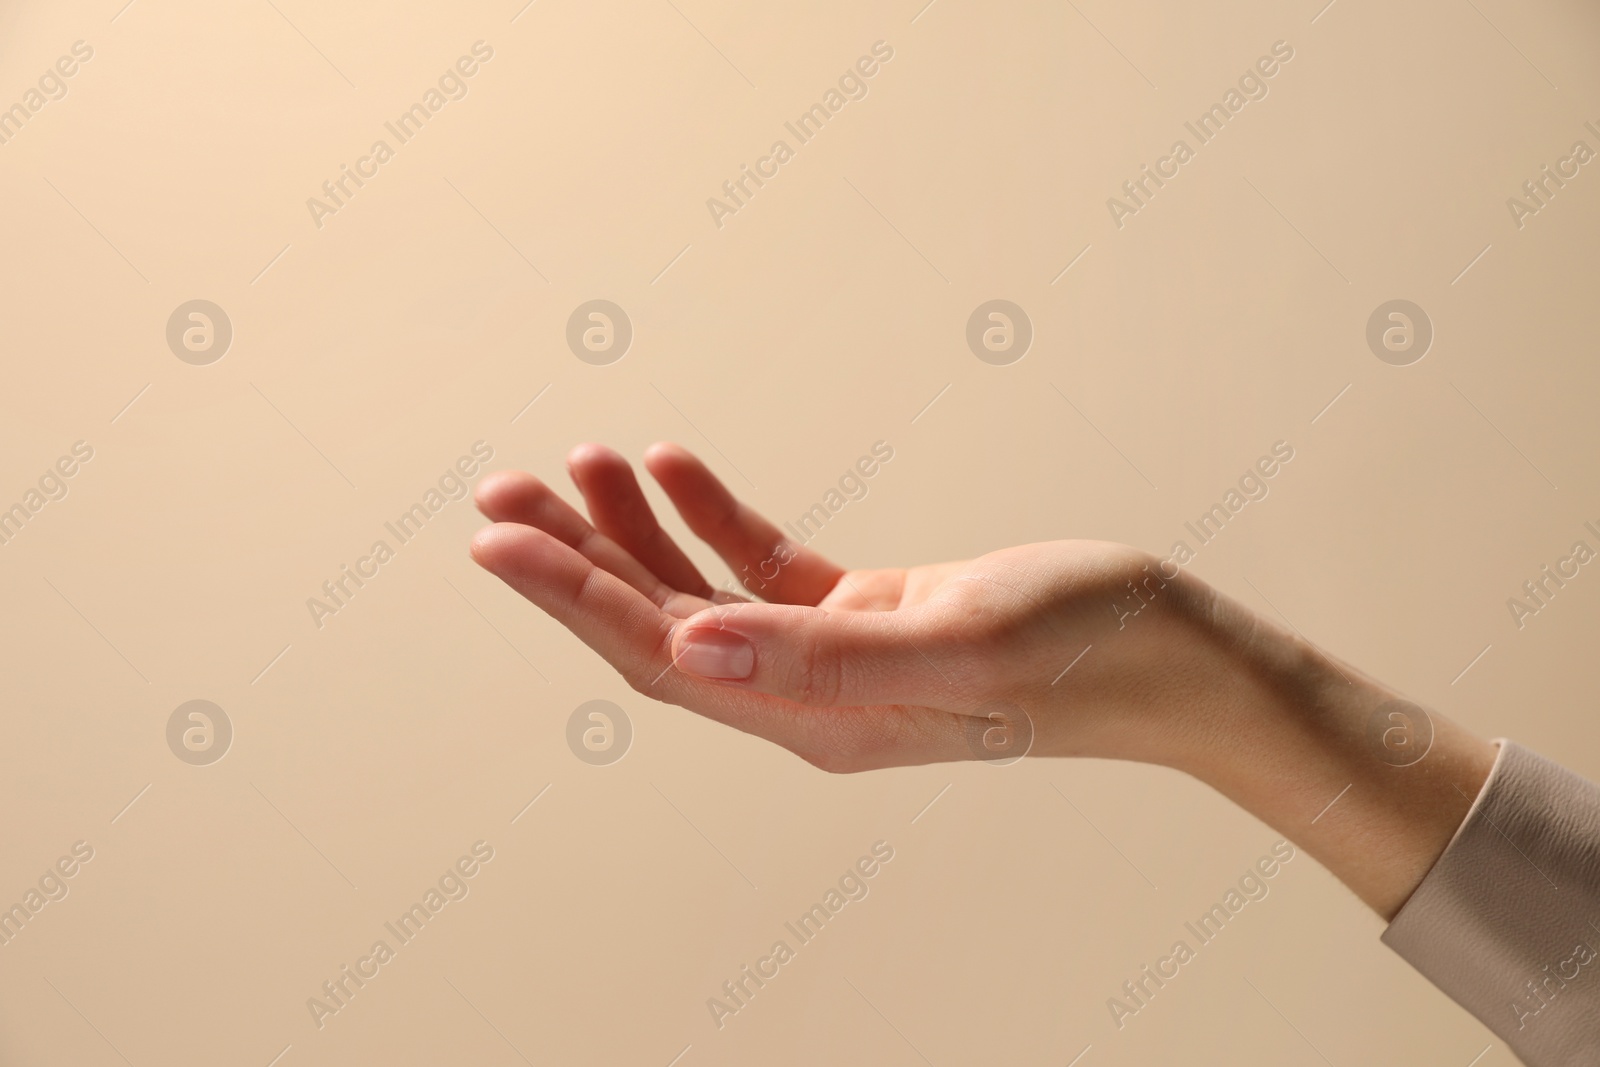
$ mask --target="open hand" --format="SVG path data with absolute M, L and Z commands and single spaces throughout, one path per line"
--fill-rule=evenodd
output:
M 1164 761 L 1192 708 L 1215 657 L 1194 621 L 1211 618 L 1209 588 L 1176 572 L 1163 578 L 1156 558 L 1112 542 L 1060 541 L 1008 548 L 968 561 L 882 570 L 847 571 L 790 538 L 738 500 L 697 458 L 676 445 L 657 444 L 644 461 L 686 522 L 767 604 L 715 589 L 658 523 L 627 461 L 603 445 L 581 445 L 569 455 L 568 468 L 589 509 L 588 520 L 541 481 L 523 472 L 497 472 L 478 484 L 476 503 L 493 524 L 474 537 L 473 556 L 602 655 L 636 690 L 776 742 L 824 770 L 846 771 L 959 759 L 1080 754 Z

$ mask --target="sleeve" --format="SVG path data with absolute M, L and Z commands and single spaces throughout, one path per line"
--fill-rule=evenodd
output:
M 1600 1064 L 1600 796 L 1600 787 L 1503 738 L 1494 767 L 1452 841 L 1383 934 L 1382 940 L 1435 985 L 1502 1038 L 1529 1067 L 1573 1067 Z

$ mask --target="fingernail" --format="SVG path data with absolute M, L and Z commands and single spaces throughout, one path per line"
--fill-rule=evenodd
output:
M 675 665 L 685 673 L 712 680 L 745 680 L 753 671 L 755 655 L 753 646 L 742 636 L 727 630 L 691 630 L 683 639 Z

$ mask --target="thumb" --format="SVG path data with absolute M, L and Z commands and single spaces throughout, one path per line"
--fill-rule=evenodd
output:
M 972 652 L 947 636 L 950 626 L 939 622 L 927 606 L 892 612 L 832 612 L 814 607 L 749 603 L 716 607 L 694 614 L 675 626 L 672 642 L 673 665 L 684 674 L 734 687 L 748 688 L 811 706 L 859 706 L 888 704 L 957 707 L 973 699 L 972 672 L 963 665 L 972 662 Z

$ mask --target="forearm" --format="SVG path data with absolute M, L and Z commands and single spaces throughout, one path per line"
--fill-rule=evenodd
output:
M 1435 712 L 1425 711 L 1347 664 L 1334 661 L 1296 635 L 1257 618 L 1237 604 L 1220 598 L 1209 614 L 1206 637 L 1223 666 L 1217 677 L 1222 697 L 1211 703 L 1211 740 L 1173 761 L 1174 765 L 1209 784 L 1307 851 L 1385 919 L 1392 918 L 1437 860 L 1461 824 L 1493 765 L 1497 748 Z
M 1600 910 L 1600 787 L 1509 741 L 1497 746 L 1415 703 L 1196 582 L 1198 611 L 1177 611 L 1162 670 L 1179 663 L 1184 714 L 1160 720 L 1158 759 L 1207 782 L 1310 853 L 1389 923 L 1382 940 L 1429 980 L 1501 1037 L 1531 1067 L 1578 1067 L 1600 1061 L 1600 981 L 1595 978 Z

